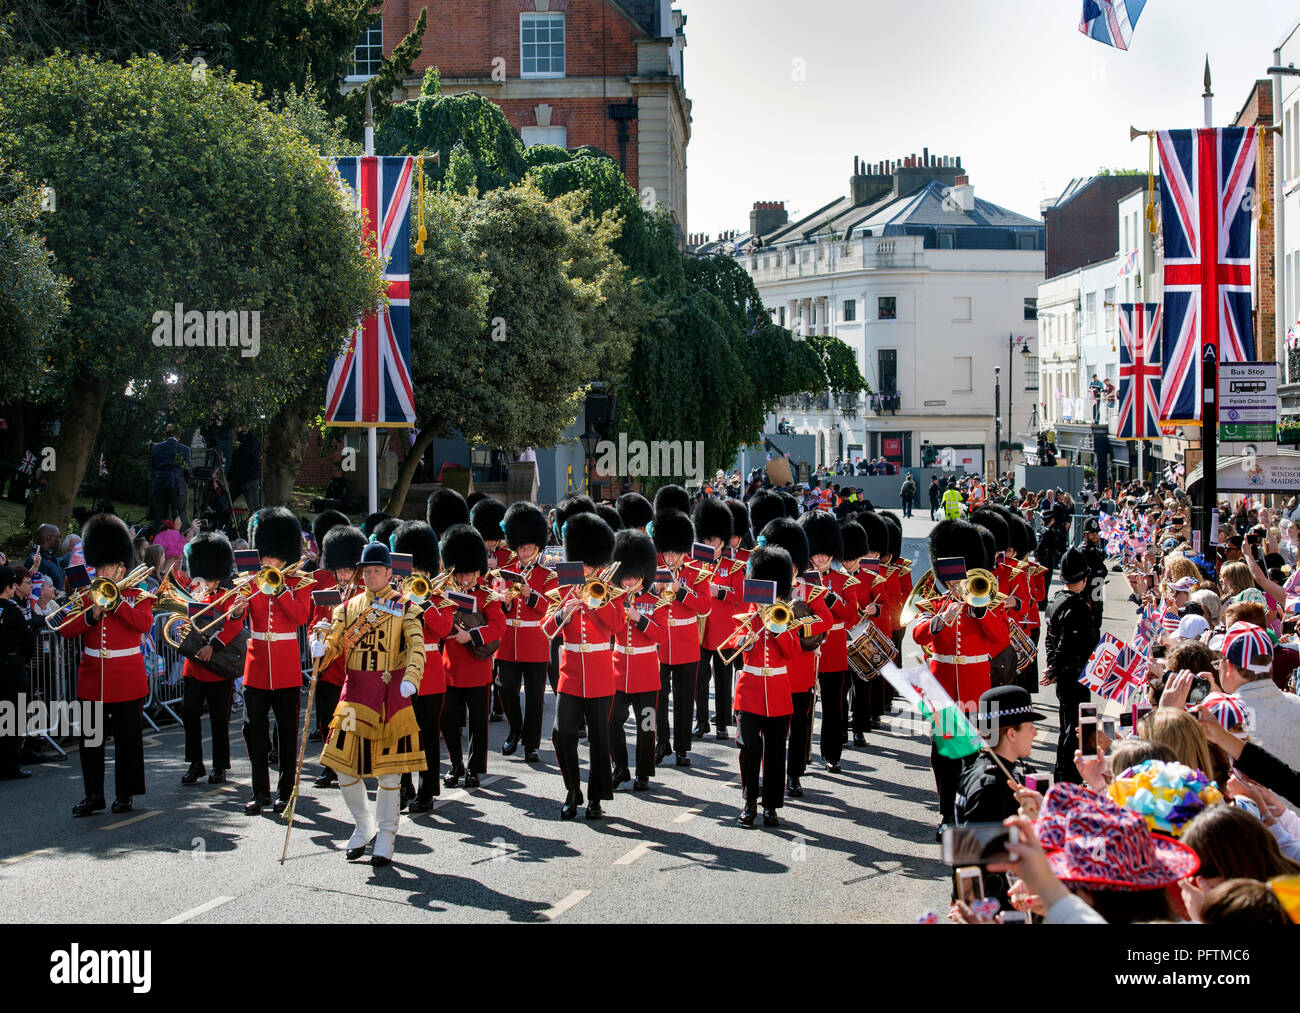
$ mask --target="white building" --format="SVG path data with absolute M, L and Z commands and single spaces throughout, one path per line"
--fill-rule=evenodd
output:
M 1003 442 L 1016 442 L 1025 430 L 1037 400 L 1037 361 L 1032 348 L 1037 290 L 1044 271 L 1043 225 L 978 198 L 958 159 L 933 157 L 926 153 L 896 163 L 856 164 L 849 193 L 791 224 L 781 202 L 755 203 L 749 232 L 737 237 L 738 259 L 753 279 L 775 323 L 807 335 L 828 333 L 850 345 L 874 396 L 834 398 L 828 392 L 787 400 L 770 422 L 772 431 L 783 416 L 796 430 L 818 436 L 818 463 L 884 457 L 904 466 L 922 465 L 926 446 L 954 449 L 956 459 L 981 472 L 995 440 L 995 398 Z
M 1273 209 L 1275 216 L 1276 323 L 1275 344 L 1283 371 L 1279 393 L 1283 415 L 1300 415 L 1300 75 L 1279 73 L 1273 75 L 1273 108 L 1284 129 L 1273 145 L 1274 169 Z M 1300 22 L 1296 22 L 1274 52 L 1274 66 L 1296 68 L 1300 63 Z

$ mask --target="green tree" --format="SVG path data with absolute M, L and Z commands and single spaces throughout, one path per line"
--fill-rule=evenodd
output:
M 44 519 L 65 523 L 94 446 L 107 396 L 128 387 L 155 392 L 173 375 L 177 409 L 202 418 L 268 419 L 321 378 L 354 321 L 382 292 L 379 264 L 362 246 L 359 215 L 343 200 L 325 164 L 287 116 L 271 112 L 251 89 L 213 71 L 201 76 L 155 57 L 118 64 L 58 55 L 35 65 L 10 64 L 0 70 L 0 145 L 28 177 L 54 186 L 59 211 L 48 219 L 47 238 L 59 268 L 73 281 L 68 321 L 47 334 L 35 363 L 45 395 L 58 404 L 57 466 L 39 508 Z M 244 310 L 260 312 L 260 349 L 160 346 L 159 316 L 178 304 L 202 314 Z
M 41 233 L 42 206 L 47 203 L 41 191 L 8 168 L 0 158 L 0 372 L 11 378 L 21 377 L 34 359 L 41 335 L 49 328 L 57 325 L 66 312 L 68 281 L 55 271 L 53 254 L 47 249 Z

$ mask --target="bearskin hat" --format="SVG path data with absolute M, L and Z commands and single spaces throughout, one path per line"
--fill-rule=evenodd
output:
M 749 547 L 752 543 L 752 536 L 750 515 L 748 509 L 743 502 L 737 499 L 727 499 L 725 503 L 732 515 L 732 534 L 740 536 L 742 546 Z
M 248 524 L 248 539 L 250 546 L 258 551 L 263 559 L 269 557 L 283 560 L 286 564 L 298 560 L 302 553 L 302 532 L 297 518 L 284 507 L 266 507 L 254 514 Z
M 639 493 L 629 492 L 618 497 L 616 501 L 616 508 L 625 529 L 638 528 L 644 530 L 653 518 L 654 510 L 649 500 Z
M 784 507 L 786 516 L 791 519 L 797 520 L 801 512 L 801 508 L 797 499 L 793 494 L 783 489 L 775 490 L 782 501 Z
M 541 549 L 547 545 L 547 526 L 546 517 L 538 507 L 527 501 L 519 501 L 507 508 L 503 523 L 507 545 L 512 550 L 517 550 L 521 545 L 532 544 Z
M 202 533 L 185 545 L 184 552 L 187 572 L 193 577 L 211 581 L 222 580 L 232 575 L 234 568 L 233 550 L 225 533 L 213 531 Z
M 798 571 L 802 572 L 808 569 L 810 561 L 807 536 L 799 524 L 782 516 L 771 521 L 761 530 L 758 541 L 760 546 L 776 546 L 786 550 Z
M 402 523 L 390 538 L 393 551 L 411 555 L 413 568 L 430 575 L 437 575 L 441 569 L 440 553 L 438 540 L 431 527 L 424 521 L 409 520 Z
M 1012 514 L 1011 520 L 1010 535 L 1011 544 L 1014 548 L 1018 558 L 1025 559 L 1033 549 L 1035 543 L 1033 530 L 1029 523 L 1021 517 Z
M 329 529 L 321 545 L 321 557 L 322 565 L 325 569 L 332 570 L 357 567 L 367 541 L 365 534 L 357 527 L 349 525 L 342 525 Z
M 502 523 L 507 509 L 504 503 L 493 498 L 483 498 L 473 505 L 470 512 L 470 523 L 486 541 L 501 541 L 505 538 Z
M 985 561 L 982 568 L 992 571 L 998 550 L 996 541 L 992 533 L 986 528 L 976 523 L 976 528 L 980 535 L 983 547 Z
M 615 541 L 614 532 L 600 516 L 593 512 L 575 514 L 568 519 L 564 527 L 564 540 L 565 558 L 569 561 L 579 561 L 590 567 L 600 568 L 609 564 L 612 558 Z
M 884 555 L 889 553 L 890 540 L 889 535 L 889 526 L 881 515 L 874 511 L 859 512 L 855 520 L 863 529 L 866 536 L 869 552 L 875 552 Z
M 756 548 L 749 558 L 747 566 L 747 575 L 749 579 L 774 581 L 776 585 L 776 594 L 778 599 L 788 601 L 791 593 L 794 565 L 790 555 L 784 548 L 774 544 Z
M 333 527 L 341 525 L 347 526 L 351 523 L 348 517 L 338 510 L 328 509 L 317 514 L 311 524 L 312 535 L 318 549 L 322 546 L 326 535 Z
M 469 508 L 461 494 L 453 489 L 444 487 L 435 490 L 429 495 L 426 506 L 426 521 L 439 537 L 456 524 L 469 524 Z
M 594 501 L 587 495 L 579 495 L 566 498 L 558 503 L 555 509 L 555 523 L 558 535 L 563 539 L 564 525 L 571 517 L 583 513 L 596 513 Z
M 960 557 L 965 560 L 967 569 L 987 568 L 984 545 L 979 528 L 966 520 L 942 520 L 932 530 L 929 537 L 929 552 L 931 564 L 937 574 L 937 560 L 945 558 Z
M 440 552 L 444 566 L 450 568 L 456 573 L 485 573 L 488 569 L 488 556 L 486 547 L 479 532 L 467 523 L 454 524 L 443 533 L 440 544 Z
M 756 536 L 761 533 L 768 523 L 774 519 L 786 517 L 785 505 L 781 497 L 774 492 L 766 490 L 760 490 L 749 500 L 748 509 L 753 532 Z
M 843 544 L 842 559 L 848 561 L 859 559 L 865 556 L 869 550 L 866 532 L 856 520 L 848 520 L 840 522 L 840 530 Z
M 689 553 L 695 538 L 694 530 L 690 517 L 685 513 L 675 509 L 667 508 L 656 513 L 653 529 L 653 542 L 660 553 L 667 552 Z
M 689 515 L 691 511 L 691 498 L 686 489 L 678 485 L 669 484 L 661 487 L 656 491 L 654 499 L 654 512 L 657 517 L 662 511 L 669 509 L 675 509 Z
M 386 520 L 391 518 L 392 515 L 382 511 L 378 511 L 368 515 L 363 522 L 361 526 L 363 532 L 369 537 L 373 537 L 374 532 L 378 524 Z
M 596 505 L 596 513 L 616 532 L 621 531 L 624 526 L 620 517 L 616 509 L 612 504 L 601 502 Z
M 972 512 L 970 518 L 971 522 L 989 531 L 993 538 L 997 551 L 1004 551 L 1010 546 L 1010 530 L 1005 518 L 992 509 L 986 508 L 980 508 Z
M 375 525 L 371 532 L 370 540 L 381 543 L 392 550 L 391 540 L 392 536 L 403 523 L 399 518 L 389 517 Z
M 881 510 L 879 514 L 886 524 L 889 538 L 889 546 L 888 551 L 891 556 L 896 558 L 901 555 L 902 547 L 902 528 L 901 521 L 893 511 Z
M 465 497 L 466 505 L 470 509 L 471 513 L 476 505 L 483 500 L 488 498 L 487 494 L 479 491 L 475 491 L 470 493 Z
M 615 576 L 616 583 L 625 578 L 637 577 L 641 579 L 643 589 L 648 588 L 654 581 L 657 568 L 657 553 L 653 540 L 648 536 L 638 531 L 628 530 L 617 531 L 614 543 L 613 560 L 621 565 Z
M 693 522 L 697 540 L 704 541 L 711 538 L 719 538 L 726 547 L 733 533 L 732 513 L 725 503 L 712 499 L 704 499 L 697 504 L 693 513 Z
M 827 555 L 833 560 L 843 559 L 844 546 L 839 524 L 835 517 L 829 512 L 814 509 L 802 515 L 798 522 L 803 529 L 808 539 L 810 557 L 821 554 Z

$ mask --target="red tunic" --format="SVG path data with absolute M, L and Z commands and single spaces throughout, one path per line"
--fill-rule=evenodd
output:
M 493 675 L 493 658 L 477 659 L 471 651 L 469 644 L 461 644 L 448 635 L 444 643 L 443 658 L 447 685 L 453 687 L 473 687 L 490 685 Z M 476 611 L 482 613 L 486 619 L 486 624 L 470 631 L 473 643 L 480 645 L 501 639 L 505 631 L 505 620 L 499 601 L 489 601 L 490 589 L 479 585 L 467 593 L 472 593 L 478 604 Z
M 320 680 L 341 687 L 343 686 L 346 674 L 346 659 L 340 654 L 318 673 Z M 316 582 L 312 587 L 313 591 L 339 587 L 335 574 L 329 570 L 321 569 L 313 572 Z M 309 623 L 313 626 L 322 621 L 333 623 L 333 607 L 324 607 L 313 604 L 312 616 Z M 364 592 L 364 585 L 359 588 Z
M 888 628 L 885 632 L 892 634 L 893 631 L 901 628 L 901 614 L 905 599 L 902 590 L 900 575 L 900 568 L 895 564 L 889 564 L 887 568 L 881 571 L 886 580 L 885 597 L 887 604 L 886 610 L 889 621 Z
M 848 670 L 847 649 L 847 630 L 855 625 L 858 619 L 857 588 L 862 585 L 857 584 L 845 590 L 848 575 L 841 571 L 827 570 L 822 575 L 823 582 L 827 589 L 827 593 L 818 597 L 818 601 L 827 605 L 832 617 L 832 624 L 821 646 L 819 671 L 838 672 Z
M 733 710 L 765 716 L 780 716 L 793 714 L 792 691 L 788 671 L 790 663 L 803 654 L 797 633 L 792 629 L 776 635 L 763 628 L 759 633 L 755 646 L 744 654 L 735 687 Z
M 449 607 L 439 609 L 429 605 L 424 608 L 422 616 L 426 662 L 422 679 L 417 694 L 421 696 L 444 694 L 446 687 L 446 677 L 440 642 L 452 631 L 455 610 Z
M 944 608 L 938 610 L 934 619 L 923 617 L 912 627 L 912 635 L 917 645 L 934 651 L 929 660 L 931 672 L 954 700 L 967 705 L 977 705 L 980 695 L 991 688 L 990 659 L 1008 646 L 1010 642 L 1006 619 L 998 610 L 986 609 L 981 617 L 972 616 L 970 607 L 964 604 L 957 620 L 952 626 L 944 626 L 936 632 L 931 627 Z
M 739 550 L 735 559 L 721 559 L 715 566 L 711 584 L 713 589 L 710 595 L 710 610 L 705 626 L 702 645 L 704 651 L 715 651 L 737 627 L 737 621 L 732 617 L 741 611 L 745 562 L 740 555 L 745 550 Z
M 581 602 L 558 631 L 563 636 L 557 692 L 584 698 L 595 699 L 612 695 L 614 691 L 614 678 L 611 641 L 619 632 L 624 620 L 621 603 L 607 603 L 594 610 Z M 549 637 L 556 635 L 558 612 L 542 627 Z
M 194 659 L 184 658 L 182 676 L 201 682 L 223 682 L 228 681 Z M 244 625 L 244 617 L 236 619 L 228 619 L 209 635 L 215 651 L 218 643 L 222 645 L 228 644 L 237 636 Z M 204 626 L 213 622 L 230 607 L 231 598 L 220 607 L 222 614 L 215 609 L 197 617 L 197 625 Z M 225 591 L 217 589 L 195 600 L 205 603 L 213 602 Z
M 658 691 L 661 687 L 659 671 L 659 651 L 667 633 L 657 620 L 666 610 L 652 611 L 658 598 L 648 593 L 642 593 L 633 602 L 642 615 L 636 623 L 628 617 L 622 601 L 618 603 L 622 616 L 622 624 L 615 636 L 613 659 L 614 687 L 616 691 L 632 694 L 651 691 Z
M 516 601 L 510 603 L 504 611 L 506 627 L 501 646 L 496 656 L 501 661 L 534 663 L 548 661 L 550 654 L 549 642 L 540 628 L 550 602 L 545 596 L 549 591 L 558 590 L 558 584 L 553 570 L 538 565 L 522 570 L 527 588 Z
M 289 577 L 285 588 L 277 595 L 254 593 L 248 601 L 247 613 L 251 633 L 244 671 L 244 686 L 268 691 L 302 686 L 302 660 L 297 631 L 311 619 L 313 609 L 309 587 L 303 587 L 304 579 Z
M 142 636 L 153 625 L 152 604 L 155 598 L 134 587 L 121 588 L 121 601 L 113 611 L 104 613 L 97 622 L 89 622 L 89 609 L 60 631 L 65 638 L 83 636 L 82 649 L 77 672 L 77 699 L 114 703 L 142 699 L 148 695 L 148 684 L 141 647 Z M 110 657 L 102 657 L 104 651 L 112 652 Z
M 707 582 L 699 580 L 698 570 L 686 562 L 677 570 L 683 585 L 676 599 L 658 612 L 658 621 L 668 629 L 665 647 L 660 651 L 660 663 L 670 665 L 699 663 L 701 641 L 699 629 L 699 617 L 710 613 L 711 608 Z M 660 567 L 665 566 L 661 558 L 659 562 Z
M 794 657 L 788 659 L 788 682 L 791 691 L 797 693 L 810 692 L 815 684 L 818 670 L 818 654 L 816 650 L 804 650 L 799 643 L 799 649 Z M 803 635 L 810 636 L 830 631 L 835 621 L 831 611 L 825 604 L 825 594 L 819 594 L 809 604 L 817 619 L 816 623 L 804 628 Z M 815 589 L 800 580 L 795 583 L 795 596 L 805 600 L 808 592 Z M 799 635 L 795 633 L 797 645 Z M 822 666 L 823 670 L 832 671 Z
M 1004 605 L 1003 610 L 1009 619 L 1024 627 L 1038 626 L 1037 603 L 1033 596 L 1027 564 L 1018 567 L 1015 561 L 1005 559 L 997 571 L 999 590 L 1002 594 L 1013 596 L 1018 599 L 1020 607 L 1014 611 Z

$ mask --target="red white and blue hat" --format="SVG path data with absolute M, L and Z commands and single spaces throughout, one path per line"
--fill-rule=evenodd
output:
M 1254 624 L 1239 621 L 1228 629 L 1222 645 L 1222 653 L 1229 662 L 1239 668 L 1256 673 L 1268 671 L 1272 668 L 1273 654 L 1273 646 L 1265 630 Z
M 1246 706 L 1240 698 L 1234 695 L 1216 692 L 1206 694 L 1200 705 L 1208 710 L 1224 728 L 1230 731 L 1238 727 L 1244 727 L 1247 723 L 1247 713 Z

